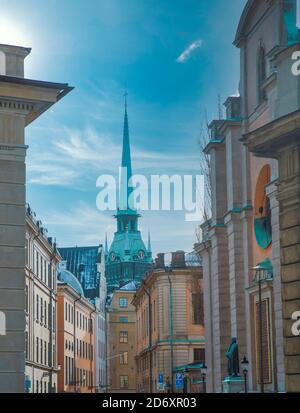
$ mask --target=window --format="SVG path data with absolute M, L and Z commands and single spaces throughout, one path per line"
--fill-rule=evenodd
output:
M 51 266 L 52 265 L 48 264 L 48 287 L 50 288 L 54 288 L 52 284 L 51 268 Z
M 126 308 L 128 306 L 128 302 L 127 298 L 123 297 L 122 296 L 119 300 L 119 306 L 122 308 Z
M 120 378 L 120 388 L 123 389 L 128 389 L 128 376 L 126 375 L 121 375 Z
M 39 259 L 39 255 L 37 251 L 35 251 L 35 259 L 36 257 L 35 264 L 35 273 L 38 277 L 38 267 Z
M 203 325 L 204 323 L 204 317 L 203 298 L 203 292 L 199 292 L 201 293 L 193 293 L 192 296 L 192 320 L 193 324 L 199 325 Z
M 47 324 L 47 304 L 45 299 L 44 304 L 44 323 L 46 327 Z
M 44 341 L 44 364 L 47 365 L 47 343 L 48 342 Z
M 128 331 L 120 331 L 119 338 L 119 342 L 122 343 L 128 343 Z
M 195 349 L 194 350 L 194 363 L 201 363 L 205 362 L 205 349 L 201 349 L 197 348 Z
M 128 363 L 128 352 L 122 352 L 124 353 L 120 354 L 120 364 L 123 365 L 127 365 Z
M 265 92 L 262 87 L 264 80 L 265 82 L 266 76 L 266 61 L 265 50 L 264 48 L 261 44 L 258 51 L 257 66 L 257 86 L 258 92 L 257 90 L 258 99 L 258 103 L 262 103 L 262 101 L 266 98 L 265 93 Z
M 40 310 L 41 308 L 40 315 L 40 321 L 42 324 L 43 318 L 43 300 L 41 296 L 40 301 Z
M 28 267 L 29 265 L 29 241 L 26 237 L 25 246 L 25 254 L 26 262 L 25 262 Z
M 121 316 L 119 319 L 119 322 L 122 323 L 128 323 L 128 317 L 123 316 L 125 317 Z
M 25 306 L 26 313 L 28 313 L 29 307 L 29 296 L 28 285 L 26 285 L 25 288 L 25 304 L 26 308 Z
M 68 375 L 68 358 L 69 357 L 65 356 L 65 385 L 69 384 L 68 383 L 68 378 L 69 380 Z
M 29 345 L 28 340 L 28 332 L 25 332 L 25 355 L 27 360 L 29 355 L 28 352 L 28 343 Z
M 68 308 L 68 304 L 66 301 L 65 303 L 65 320 L 67 321 Z
M 39 339 L 37 336 L 36 341 L 36 362 L 39 363 Z
M 36 298 L 36 319 L 38 322 L 39 318 L 39 297 L 37 293 Z

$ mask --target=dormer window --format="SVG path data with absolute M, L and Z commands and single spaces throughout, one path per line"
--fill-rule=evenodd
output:
M 257 67 L 257 86 L 258 102 L 259 104 L 263 102 L 266 98 L 265 92 L 263 88 L 263 84 L 266 78 L 266 61 L 265 50 L 263 46 L 261 45 L 258 52 Z

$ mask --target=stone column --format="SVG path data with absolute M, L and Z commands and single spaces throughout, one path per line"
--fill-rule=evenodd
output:
M 277 185 L 273 182 L 267 186 L 266 193 L 270 201 L 272 232 L 272 254 L 273 276 L 273 286 L 274 326 L 275 330 L 273 333 L 273 341 L 275 345 L 274 352 L 275 350 L 275 360 L 272 361 L 276 368 L 275 372 L 276 376 L 277 388 L 279 392 L 283 392 L 285 389 L 284 366 L 283 337 L 282 303 L 281 292 L 281 279 L 280 256 L 280 243 L 279 220 L 279 206 L 277 198 Z
M 237 338 L 239 348 L 240 358 L 247 354 L 246 347 L 246 333 L 245 310 L 245 293 L 244 270 L 243 241 L 243 227 L 241 217 L 239 212 L 229 212 L 225 218 L 225 223 L 227 227 L 229 260 L 229 283 L 230 297 L 231 319 L 231 336 Z
M 300 336 L 294 336 L 291 329 L 293 321 L 291 319 L 293 313 L 300 310 L 300 142 L 292 142 L 279 150 L 279 173 L 278 196 L 280 215 L 280 233 L 281 255 L 282 307 L 284 336 L 285 375 L 287 392 L 299 392 L 300 388 Z
M 210 233 L 211 247 L 211 289 L 212 311 L 212 321 L 213 335 L 212 348 L 214 364 L 214 387 L 216 392 L 222 392 L 222 381 L 227 375 L 227 360 L 225 354 L 231 341 L 231 335 L 230 305 L 229 294 L 228 269 L 228 251 L 227 232 L 225 226 L 218 226 L 211 229 Z
M 203 302 L 205 311 L 204 312 L 205 338 L 205 356 L 207 368 L 207 374 L 206 378 L 207 392 L 211 393 L 215 393 L 215 379 L 214 372 L 215 374 L 214 361 L 214 349 L 213 345 L 214 341 L 214 327 L 212 309 L 213 305 L 212 301 L 211 264 L 211 245 L 210 241 L 200 243 L 195 245 L 195 250 L 202 260 L 203 276 Z

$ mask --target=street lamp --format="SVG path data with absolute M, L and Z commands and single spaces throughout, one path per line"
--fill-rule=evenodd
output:
M 249 362 L 246 357 L 245 355 L 241 363 L 243 373 L 244 377 L 244 379 L 245 393 L 249 392 L 247 390 L 247 377 L 249 366 Z
M 263 330 L 262 307 L 262 281 L 269 281 L 273 279 L 273 271 L 271 263 L 268 258 L 251 269 L 256 272 L 255 273 L 254 281 L 258 283 L 259 293 L 259 331 L 260 361 L 260 373 L 261 393 L 264 393 L 264 366 L 263 361 L 264 363 L 263 356 Z
M 200 371 L 201 370 L 202 383 L 203 387 L 203 393 L 206 393 L 206 381 L 207 367 L 205 363 L 206 362 L 202 363 L 201 367 Z

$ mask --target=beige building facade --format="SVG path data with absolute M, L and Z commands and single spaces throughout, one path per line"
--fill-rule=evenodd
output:
M 297 24 L 297 7 L 299 3 L 295 0 L 289 1 L 274 1 L 269 3 L 249 1 L 242 16 L 235 41 L 236 45 L 241 49 L 246 72 L 250 74 L 252 64 L 246 49 L 248 43 L 253 49 L 255 40 L 260 42 L 261 47 L 264 51 L 266 71 L 261 85 L 264 101 L 260 108 L 261 116 L 258 122 L 251 118 L 244 124 L 242 140 L 252 157 L 260 159 L 267 158 L 271 164 L 277 164 L 277 174 L 273 179 L 274 186 L 270 185 L 267 190 L 271 203 L 275 204 L 278 212 L 274 225 L 278 232 L 275 237 L 277 258 L 276 269 L 278 280 L 274 288 L 278 297 L 278 304 L 274 306 L 275 316 L 275 321 L 280 329 L 279 341 L 277 345 L 280 351 L 277 368 L 282 374 L 282 381 L 287 392 L 300 392 L 300 337 L 292 332 L 293 314 L 300 310 L 300 279 L 299 273 L 300 263 L 299 242 L 300 236 L 299 205 L 299 181 L 300 174 L 299 159 L 300 115 L 299 92 L 300 79 L 299 74 L 294 67 L 295 60 L 294 53 L 300 51 L 300 33 Z M 247 96 L 245 102 L 249 106 L 242 109 L 249 114 L 255 104 L 253 93 L 243 76 L 243 94 Z M 252 27 L 256 26 L 259 18 L 261 19 L 254 38 L 250 32 Z
M 185 391 L 199 391 L 200 371 L 199 364 L 205 363 L 204 313 L 203 302 L 202 269 L 199 262 L 191 266 L 186 262 L 184 252 L 172 253 L 172 258 L 170 266 L 165 266 L 164 254 L 160 254 L 154 269 L 148 272 L 136 294 L 133 303 L 136 309 L 137 327 L 137 392 L 155 393 L 162 391 L 176 391 L 175 380 L 175 372 L 183 370 L 186 376 L 186 386 Z M 159 376 L 163 377 L 164 385 L 159 384 Z
M 123 393 L 136 392 L 136 363 L 135 359 L 136 353 L 136 317 L 135 308 L 132 303 L 136 290 L 136 283 L 130 282 L 119 289 L 114 291 L 107 309 L 107 347 L 108 351 L 107 355 L 108 375 L 108 392 Z
M 251 392 L 268 392 L 299 391 L 299 338 L 292 335 L 291 328 L 293 311 L 299 310 L 298 283 L 296 272 L 298 255 L 295 244 L 299 230 L 296 216 L 297 205 L 295 185 L 298 178 L 296 137 L 297 133 L 299 78 L 292 73 L 292 53 L 299 48 L 299 31 L 296 25 L 296 1 L 276 0 L 272 1 L 257 0 L 248 1 L 241 17 L 234 43 L 240 50 L 241 75 L 240 80 L 240 96 L 229 97 L 225 103 L 226 119 L 212 122 L 210 126 L 210 140 L 205 150 L 211 157 L 212 214 L 211 219 L 202 225 L 202 242 L 195 246 L 203 261 L 205 304 L 205 321 L 207 345 L 208 389 L 213 392 L 227 391 L 224 379 L 228 378 L 226 352 L 233 337 L 238 340 L 240 360 L 245 356 L 249 361 L 248 385 Z M 265 269 L 259 272 L 252 269 L 258 266 Z
M 25 386 L 25 330 L 26 326 L 25 317 L 25 231 L 26 227 L 25 210 L 25 161 L 26 155 L 25 128 L 66 94 L 70 91 L 70 87 L 65 84 L 52 83 L 28 79 L 24 78 L 24 60 L 31 50 L 27 48 L 0 44 L 0 308 L 2 324 L 6 325 L 0 336 L 0 392 L 24 392 Z
M 42 225 L 41 221 L 37 220 L 31 208 L 27 205 L 26 213 L 25 261 L 26 259 L 25 276 L 25 318 L 26 322 L 25 337 L 25 353 L 26 359 L 25 376 L 25 388 L 26 392 L 37 393 L 55 393 L 57 390 L 57 373 L 58 369 L 57 362 L 57 286 L 56 282 L 58 265 L 60 258 L 55 245 L 47 235 L 47 231 Z

